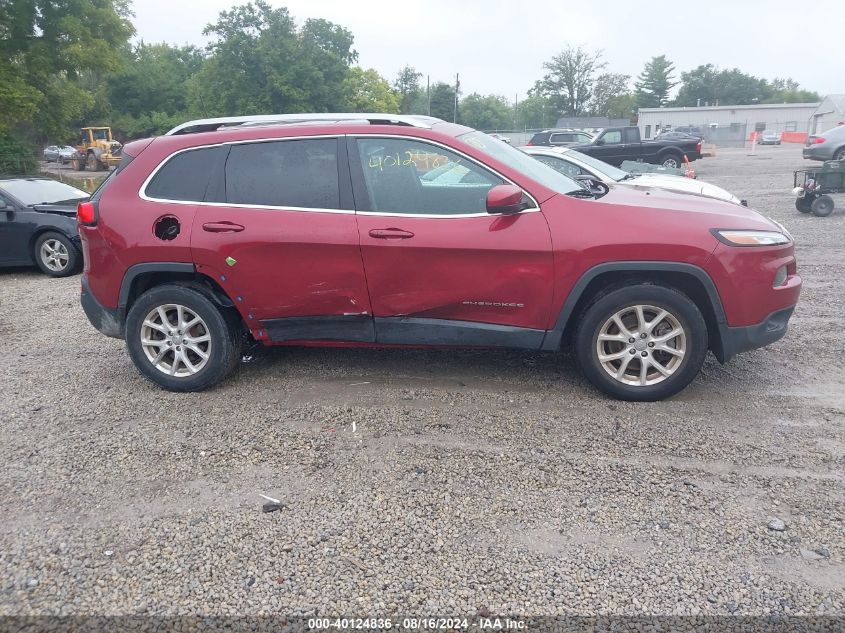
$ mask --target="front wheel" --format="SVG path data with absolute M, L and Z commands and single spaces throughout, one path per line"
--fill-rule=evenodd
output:
M 232 314 L 223 311 L 198 290 L 180 285 L 168 284 L 151 289 L 138 298 L 130 310 L 126 322 L 126 340 L 129 354 L 138 370 L 149 380 L 170 391 L 198 391 L 211 387 L 227 376 L 235 367 L 239 359 L 242 341 L 240 324 Z
M 707 327 L 699 309 L 687 296 L 672 288 L 643 283 L 609 292 L 598 299 L 581 316 L 575 339 L 576 357 L 583 373 L 592 384 L 604 393 L 620 399 L 634 401 L 655 401 L 674 395 L 687 386 L 697 375 L 703 363 L 708 346 Z
M 844 147 L 840 149 L 839 149 L 834 156 L 834 160 L 841 161 L 845 161 L 845 147 Z
M 49 276 L 57 278 L 68 276 L 76 272 L 81 259 L 80 253 L 72 243 L 65 235 L 55 232 L 46 232 L 39 236 L 34 245 L 34 258 L 36 263 L 42 271 Z

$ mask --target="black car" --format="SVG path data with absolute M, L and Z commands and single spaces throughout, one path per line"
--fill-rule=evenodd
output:
M 587 143 L 592 140 L 593 135 L 583 131 L 568 129 L 550 129 L 534 134 L 527 144 L 529 146 L 566 146 L 577 143 Z
M 82 255 L 75 214 L 77 202 L 89 198 L 87 193 L 66 184 L 46 178 L 19 177 L 15 178 L 0 178 L 0 266 L 25 266 L 35 264 L 46 274 L 53 277 L 65 277 L 81 269 Z

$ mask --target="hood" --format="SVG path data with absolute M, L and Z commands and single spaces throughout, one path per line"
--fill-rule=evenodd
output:
M 674 190 L 626 183 L 608 184 L 609 192 L 596 201 L 600 203 L 628 206 L 636 213 L 640 207 L 644 214 L 648 214 L 648 221 L 660 221 L 661 216 L 674 223 L 682 221 L 703 222 L 708 228 L 766 230 L 782 231 L 782 229 L 763 215 L 747 207 L 720 199 L 698 194 L 694 195 Z M 680 214 L 686 214 L 688 218 L 682 218 Z
M 670 190 L 701 195 L 731 202 L 735 204 L 740 204 L 740 199 L 726 190 L 709 183 L 681 176 L 655 173 L 644 173 L 635 179 L 618 183 L 626 185 L 657 187 Z
M 77 203 L 70 204 L 68 203 L 61 203 L 59 204 L 41 204 L 33 205 L 32 208 L 37 212 L 54 214 L 75 217 L 77 210 Z

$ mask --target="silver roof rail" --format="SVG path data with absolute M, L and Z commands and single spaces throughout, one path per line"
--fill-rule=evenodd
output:
M 259 115 L 250 115 L 235 117 L 220 117 L 194 120 L 183 123 L 168 131 L 165 135 L 176 135 L 212 131 L 224 127 L 232 127 L 246 125 L 300 124 L 306 124 L 310 122 L 366 122 L 370 124 L 400 125 L 423 128 L 430 128 L 441 120 L 434 117 L 419 115 L 404 115 L 384 113 L 298 113 L 296 114 Z

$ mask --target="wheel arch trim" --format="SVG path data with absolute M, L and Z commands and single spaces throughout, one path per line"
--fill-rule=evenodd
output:
M 565 300 L 553 329 L 547 331 L 542 344 L 542 350 L 551 351 L 559 349 L 562 341 L 564 332 L 572 317 L 575 309 L 590 283 L 600 275 L 613 272 L 668 272 L 685 274 L 693 277 L 702 284 L 713 309 L 720 335 L 727 327 L 727 321 L 723 305 L 715 284 L 707 272 L 697 265 L 679 262 L 655 261 L 619 261 L 596 265 L 583 273 L 576 282 Z M 712 341 L 720 346 L 721 342 Z
M 194 264 L 185 262 L 151 262 L 136 264 L 128 268 L 124 275 L 120 288 L 118 300 L 118 310 L 125 312 L 133 285 L 136 279 L 144 274 L 165 272 L 196 274 L 196 269 Z

